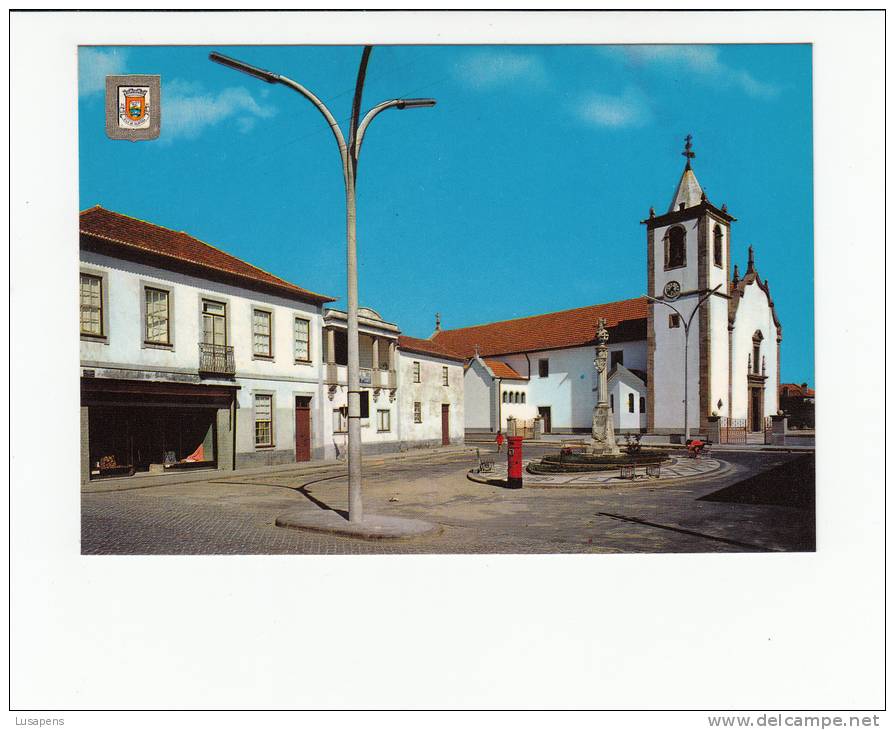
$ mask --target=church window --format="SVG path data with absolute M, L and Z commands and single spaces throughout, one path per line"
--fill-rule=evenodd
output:
M 665 239 L 665 269 L 679 268 L 686 265 L 685 233 L 683 228 L 679 226 L 675 226 L 668 230 Z
M 544 378 L 549 377 L 549 359 L 539 359 L 538 364 L 538 369 L 539 377 Z
M 675 314 L 669 314 L 669 319 L 668 324 L 669 328 L 680 328 L 680 319 L 679 315 Z
M 509 394 L 508 392 L 504 392 L 502 396 L 502 400 L 504 404 L 509 402 Z
M 623 351 L 619 350 L 620 351 L 614 351 L 610 353 L 610 369 L 614 368 L 618 365 L 622 365 L 624 361 Z
M 628 393 L 628 409 L 629 413 L 635 413 L 635 397 L 633 393 Z
M 640 397 L 639 401 L 640 411 L 641 414 L 646 413 L 646 401 L 645 397 Z
M 524 404 L 525 404 L 526 400 L 526 394 L 523 392 L 520 397 L 521 397 L 521 403 Z
M 614 413 L 614 395 L 610 393 L 610 411 Z
M 714 228 L 713 237 L 713 251 L 714 265 L 718 267 L 723 267 L 723 233 L 720 225 L 716 225 Z

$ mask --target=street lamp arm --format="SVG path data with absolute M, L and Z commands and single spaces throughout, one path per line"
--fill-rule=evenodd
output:
M 256 67 L 242 61 L 224 55 L 217 52 L 211 52 L 208 57 L 212 61 L 257 78 L 271 84 L 280 83 L 296 91 L 312 103 L 324 117 L 336 139 L 340 152 L 346 184 L 349 180 L 350 174 L 348 155 L 348 147 L 337 121 L 323 102 L 312 92 L 304 86 L 285 76 L 263 69 Z M 366 61 L 369 55 L 369 47 L 365 47 L 363 68 L 365 69 Z
M 360 151 L 366 130 L 369 125 L 378 114 L 388 109 L 397 107 L 402 102 L 395 98 L 394 100 L 386 101 L 376 105 L 367 112 L 358 126 L 354 146 L 353 154 L 355 161 L 359 158 Z
M 669 303 L 665 301 L 656 298 L 649 295 L 643 295 L 648 299 L 652 301 L 657 303 L 662 304 L 670 308 L 681 317 L 682 321 L 684 318 L 680 311 L 675 307 Z
M 366 113 L 357 130 L 353 152 L 354 161 L 357 162 L 366 130 L 369 125 L 378 114 L 388 109 L 395 108 L 400 110 L 412 108 L 431 107 L 436 105 L 435 99 L 394 99 L 388 101 L 382 102 L 373 107 Z
M 372 46 L 366 45 L 363 49 L 361 60 L 359 66 L 358 73 L 352 107 L 348 139 L 349 153 L 356 168 L 357 156 L 360 147 L 356 143 L 361 102 L 367 67 L 370 55 L 372 51 Z
M 698 301 L 694 309 L 691 313 L 688 322 L 688 326 L 692 321 L 693 317 L 707 299 L 715 293 L 721 288 L 722 284 L 719 284 L 714 288 L 703 295 Z
M 343 166 L 343 171 L 347 180 L 349 175 L 348 148 L 342 132 L 337 121 L 325 104 L 312 92 L 305 87 L 289 78 L 278 74 L 276 81 L 292 89 L 300 94 L 310 101 L 323 115 L 331 129 L 338 145 Z

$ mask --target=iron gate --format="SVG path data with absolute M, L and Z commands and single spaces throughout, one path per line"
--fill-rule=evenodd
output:
M 720 442 L 727 444 L 742 444 L 746 443 L 747 437 L 747 419 L 743 418 L 741 419 L 722 417 L 719 424 L 720 428 Z

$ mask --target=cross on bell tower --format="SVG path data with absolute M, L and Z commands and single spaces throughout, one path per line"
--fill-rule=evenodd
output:
M 692 149 L 692 135 L 688 134 L 685 138 L 685 146 L 684 150 L 681 154 L 687 158 L 685 169 L 690 171 L 691 167 L 691 160 L 696 156 Z

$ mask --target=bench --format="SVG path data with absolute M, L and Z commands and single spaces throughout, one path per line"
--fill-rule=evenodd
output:
M 478 465 L 475 471 L 478 473 L 489 473 L 493 471 L 494 465 L 494 461 L 482 460 L 479 449 L 477 447 L 476 452 Z
M 620 468 L 620 478 L 633 480 L 637 478 L 637 468 L 642 466 L 645 470 L 645 477 L 659 478 L 661 475 L 661 462 L 655 462 L 651 463 L 645 462 L 646 463 L 623 465 Z

